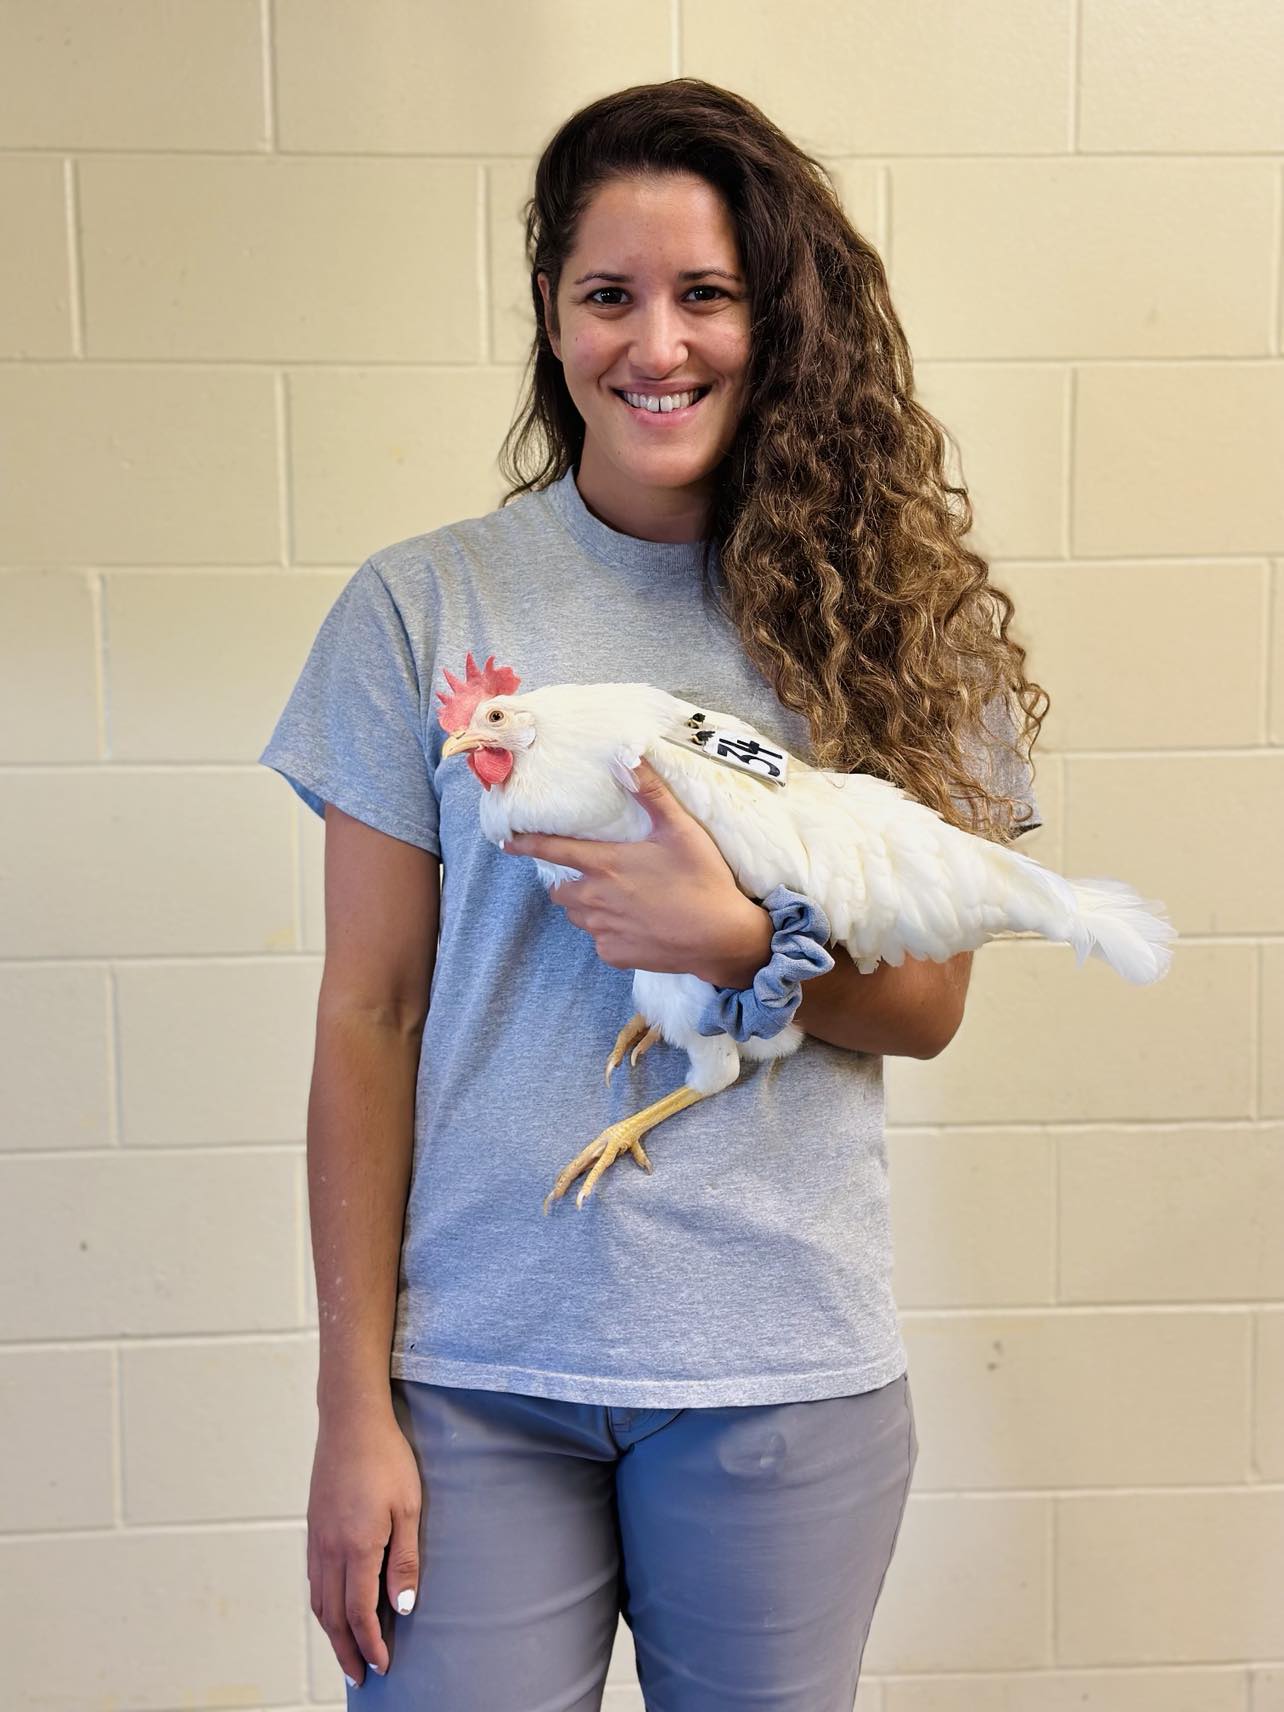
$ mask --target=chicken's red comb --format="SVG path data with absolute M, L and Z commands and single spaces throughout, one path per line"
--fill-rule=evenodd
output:
M 467 727 L 477 704 L 495 695 L 516 693 L 521 680 L 509 666 L 494 667 L 494 655 L 488 657 L 484 666 L 479 671 L 470 650 L 466 657 L 466 680 L 462 682 L 443 666 L 443 674 L 454 693 L 450 695 L 440 689 L 436 692 L 443 705 L 438 711 L 439 723 L 448 734 Z

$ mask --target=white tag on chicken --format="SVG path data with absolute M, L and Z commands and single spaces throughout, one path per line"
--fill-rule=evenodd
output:
M 738 771 L 783 787 L 787 783 L 788 753 L 767 744 L 758 736 L 727 729 L 718 729 L 705 724 L 707 714 L 698 710 L 679 727 L 662 733 L 666 738 L 679 746 L 730 766 Z

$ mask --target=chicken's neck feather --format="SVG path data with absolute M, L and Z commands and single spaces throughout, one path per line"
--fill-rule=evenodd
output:
M 634 766 L 642 753 L 653 759 L 663 740 L 660 733 L 681 724 L 695 706 L 646 683 L 554 684 L 512 699 L 534 717 L 536 735 L 518 756 L 503 790 L 485 792 L 480 809 L 482 829 L 492 840 L 525 830 L 568 836 L 625 840 L 647 836 L 651 819 L 614 774 L 612 760 Z

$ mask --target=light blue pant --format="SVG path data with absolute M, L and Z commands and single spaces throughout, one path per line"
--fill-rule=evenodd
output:
M 393 1408 L 415 1452 L 423 1484 L 418 1602 L 408 1617 L 390 1610 L 381 1571 L 380 1622 L 391 1653 L 389 1671 L 347 1694 L 353 1712 L 598 1712 L 621 1611 L 632 1633 L 647 1712 L 851 1712 L 869 1625 L 898 1537 L 918 1449 L 907 1374 L 871 1391 L 823 1400 L 737 1407 L 624 1409 L 392 1379 Z

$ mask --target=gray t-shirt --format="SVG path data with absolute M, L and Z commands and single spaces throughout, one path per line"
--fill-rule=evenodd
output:
M 700 543 L 653 543 L 614 531 L 587 510 L 570 472 L 546 490 L 374 552 L 350 578 L 327 615 L 260 761 L 278 771 L 318 816 L 327 801 L 384 832 L 438 854 L 443 864 L 441 927 L 418 1071 L 413 1158 L 389 1373 L 407 1379 L 621 1407 L 749 1405 L 844 1395 L 883 1386 L 908 1368 L 891 1289 L 892 1256 L 881 1055 L 845 1050 L 809 1036 L 791 1057 L 744 1065 L 734 1085 L 656 1125 L 644 1140 L 654 1171 L 647 1175 L 625 1153 L 577 1210 L 573 1189 L 544 1216 L 541 1203 L 562 1167 L 608 1125 L 682 1085 L 688 1058 L 662 1040 L 604 1084 L 603 1065 L 632 1005 L 632 974 L 601 962 L 591 937 L 549 899 L 531 858 L 502 854 L 479 831 L 480 783 L 460 758 L 439 759 L 445 736 L 436 716 L 445 669 L 462 678 L 467 654 L 514 668 L 526 690 L 557 682 L 646 681 L 697 702 L 735 712 L 801 758 L 812 759 L 807 721 L 781 705 L 701 581 Z

